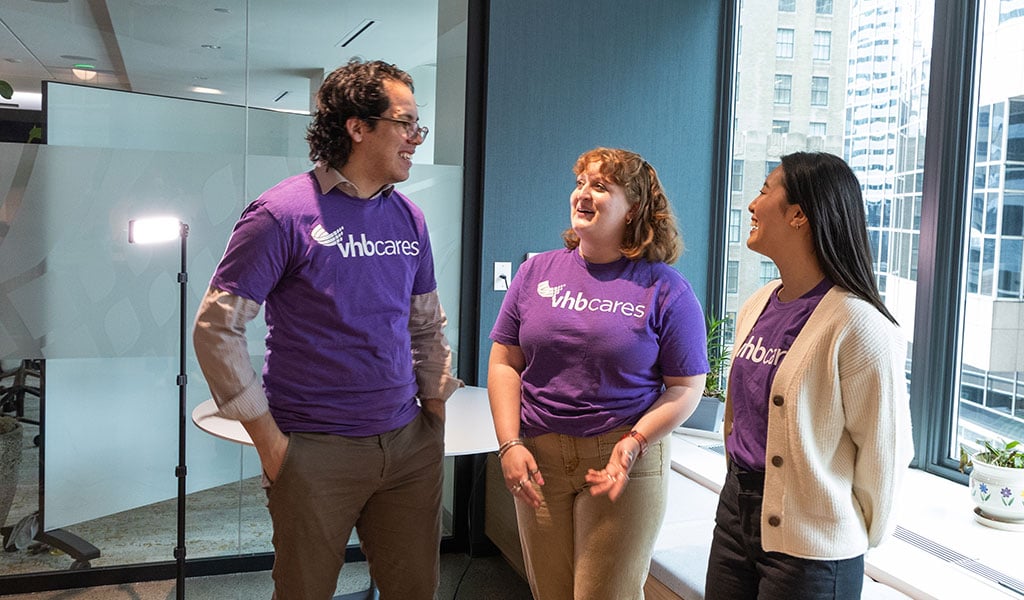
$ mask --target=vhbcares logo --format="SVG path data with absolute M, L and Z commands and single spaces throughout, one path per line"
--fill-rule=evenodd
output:
M 778 365 L 788 351 L 777 348 L 767 348 L 763 346 L 763 338 L 759 336 L 755 342 L 752 334 L 737 352 L 736 359 L 743 359 L 755 363 L 774 365 Z
M 344 258 L 403 255 L 408 256 L 415 256 L 419 254 L 419 242 L 415 240 L 369 240 L 364 232 L 357 238 L 350 233 L 346 238 L 343 226 L 331 232 L 326 231 L 321 225 L 317 224 L 311 232 L 312 239 L 323 246 L 336 246 Z
M 619 313 L 625 316 L 641 318 L 645 315 L 646 306 L 629 302 L 596 298 L 586 298 L 580 291 L 574 294 L 572 290 L 561 291 L 568 287 L 564 284 L 552 287 L 547 279 L 537 284 L 537 292 L 539 296 L 551 299 L 551 304 L 553 308 L 582 312 L 586 311 L 590 312 Z

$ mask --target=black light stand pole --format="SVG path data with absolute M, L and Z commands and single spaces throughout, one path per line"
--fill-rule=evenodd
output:
M 186 262 L 189 227 L 186 223 L 181 223 L 180 228 L 181 269 L 177 276 L 180 289 L 179 320 L 179 373 L 177 380 L 179 391 L 179 432 L 178 465 L 175 471 L 178 482 L 177 515 L 177 546 L 174 551 L 177 564 L 176 600 L 184 600 L 185 566 L 186 545 L 185 540 L 185 507 L 186 485 L 186 397 L 187 385 L 186 362 L 186 313 L 187 283 L 188 279 Z

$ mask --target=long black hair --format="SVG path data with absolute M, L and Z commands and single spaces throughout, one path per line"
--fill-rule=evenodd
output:
M 799 152 L 780 157 L 788 204 L 798 204 L 807 218 L 812 232 L 814 248 L 823 271 L 831 281 L 870 303 L 893 323 L 898 323 L 880 298 L 871 264 L 871 252 L 867 234 L 865 210 L 859 181 L 846 162 L 832 154 L 816 152 Z

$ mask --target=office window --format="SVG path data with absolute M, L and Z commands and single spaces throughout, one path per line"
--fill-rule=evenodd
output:
M 999 323 L 984 316 L 986 307 L 998 298 L 1005 310 L 1018 310 L 1024 299 L 1021 272 L 1024 267 L 1024 166 L 1019 163 L 1024 159 L 1024 102 L 1019 100 L 1020 89 L 1008 89 L 1006 82 L 1019 77 L 1020 63 L 1007 57 L 1024 55 L 1024 47 L 1019 28 L 1008 22 L 994 23 L 983 15 L 1003 5 L 995 0 L 983 0 L 980 4 L 984 32 L 978 35 L 977 57 L 1000 52 L 1007 60 L 984 60 L 976 77 L 976 97 L 987 100 L 974 109 L 973 120 L 976 124 L 969 194 L 965 200 L 969 209 L 964 234 L 965 269 L 960 275 L 962 289 L 960 309 L 960 392 L 953 405 L 951 429 L 954 433 L 949 443 L 949 459 L 954 460 L 959 446 L 975 447 L 977 439 L 994 435 L 1017 439 L 1024 430 L 1024 365 L 1021 360 L 1023 327 L 1018 323 Z
M 726 345 L 730 346 L 733 344 L 735 336 L 735 331 L 736 311 L 727 311 L 725 314 L 726 321 L 725 330 L 723 334 L 723 340 Z
M 1004 127 L 1004 115 L 1005 103 L 1001 102 L 993 105 L 990 117 L 989 158 L 990 161 L 997 161 L 1003 158 L 1002 154 Z
M 1006 161 L 1024 161 L 1024 100 L 1010 100 L 1007 123 L 1007 144 Z
M 726 292 L 729 294 L 738 294 L 739 265 L 739 261 L 731 260 L 727 262 L 726 277 Z
M 976 159 L 980 161 L 988 161 L 988 155 L 989 126 L 991 106 L 982 106 L 978 112 L 976 118 L 977 140 L 975 148 L 976 155 Z
M 999 261 L 999 270 L 997 282 L 997 297 L 1019 299 L 1021 290 L 1021 272 L 1022 262 L 1021 258 L 1022 244 L 1022 239 L 1003 239 L 1001 243 Z
M 748 52 L 737 60 L 737 73 L 749 94 L 736 102 L 733 112 L 747 129 L 735 137 L 735 155 L 770 170 L 780 154 L 794 150 L 778 143 L 774 121 L 790 120 L 790 133 L 808 133 L 807 147 L 843 156 L 858 178 L 864 199 L 874 274 L 884 301 L 911 337 L 906 371 L 915 400 L 915 426 L 931 428 L 918 444 L 918 463 L 952 476 L 959 447 L 987 434 L 1019 438 L 1024 428 L 1024 325 L 1014 318 L 993 319 L 994 309 L 1011 315 L 1024 311 L 1024 242 L 1024 89 L 1019 84 L 1024 45 L 1024 10 L 1015 15 L 1022 0 L 977 0 L 978 27 L 968 61 L 976 87 L 966 105 L 958 101 L 941 114 L 927 100 L 959 93 L 946 87 L 959 76 L 932 67 L 955 56 L 961 38 L 944 29 L 941 47 L 933 56 L 931 23 L 949 23 L 937 17 L 965 4 L 936 0 L 878 3 L 849 0 L 806 0 L 767 5 L 748 2 L 739 16 L 748 37 L 769 43 L 780 27 L 801 31 L 800 47 L 783 67 L 765 70 L 764 52 Z M 761 256 L 734 245 L 725 260 L 740 260 L 739 293 L 726 299 L 723 312 L 738 309 L 759 283 L 775 275 Z M 968 164 L 941 164 L 924 154 L 928 133 L 972 126 Z M 926 298 L 919 289 L 918 271 L 953 282 L 948 297 L 938 297 L 918 315 L 916 303 Z M 944 229 L 963 212 L 962 240 L 934 239 L 922 234 L 922 213 L 931 215 Z M 930 176 L 947 178 L 953 189 L 964 189 L 963 198 L 923 197 L 924 180 Z M 729 193 L 730 209 L 742 209 L 750 200 Z M 942 388 L 936 388 L 935 366 L 952 364 L 953 370 L 941 370 Z M 935 344 L 934 335 L 953 336 L 950 343 Z M 927 368 L 928 380 L 915 376 L 915 368 Z M 793 19 L 796 9 L 812 18 Z M 948 248 L 955 247 L 964 255 L 949 256 Z M 942 174 L 925 173 L 925 168 L 942 170 Z M 932 73 L 942 74 L 942 81 L 931 80 Z
M 783 134 L 789 133 L 790 129 L 790 122 L 787 120 L 772 120 L 772 133 Z
M 744 171 L 744 160 L 734 159 L 732 165 L 732 173 L 731 190 L 734 192 L 742 192 L 744 183 L 743 179 Z
M 811 100 L 810 104 L 813 106 L 828 106 L 829 80 L 827 77 L 812 77 L 811 86 Z
M 778 8 L 779 12 L 795 12 L 796 8 L 796 0 L 779 0 Z
M 827 61 L 831 59 L 831 39 L 832 35 L 831 31 L 816 30 L 814 33 L 812 51 L 813 59 L 819 61 Z
M 793 58 L 794 54 L 794 30 L 786 28 L 777 28 L 776 49 L 776 58 Z
M 740 242 L 743 219 L 743 211 L 739 209 L 730 209 L 729 214 L 729 220 L 728 239 L 729 243 L 736 243 Z
M 786 74 L 776 74 L 774 88 L 774 104 L 780 104 L 787 105 L 791 104 L 792 88 L 792 75 Z
M 765 164 L 765 170 L 764 175 L 766 179 L 771 172 L 782 163 L 778 160 L 768 160 Z
M 1024 236 L 1024 193 L 1008 192 L 1008 191 L 1003 194 L 1003 218 L 1001 228 L 1001 234 L 1004 236 Z
M 764 285 L 779 277 L 779 272 L 775 264 L 769 260 L 760 260 L 760 284 Z

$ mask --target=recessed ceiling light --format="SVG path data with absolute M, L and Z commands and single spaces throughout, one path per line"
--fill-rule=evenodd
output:
M 18 64 L 22 62 L 22 60 L 17 58 L 6 58 L 4 59 L 6 62 Z
M 192 89 L 193 92 L 206 94 L 217 95 L 221 95 L 224 93 L 219 89 L 197 86 L 193 86 Z
M 214 8 L 214 11 L 217 12 L 226 14 L 230 14 L 230 9 L 224 8 Z
M 207 49 L 221 49 L 221 46 L 213 44 L 202 44 L 201 47 Z
M 97 77 L 97 73 L 95 70 L 87 69 L 75 68 L 71 69 L 73 75 L 78 79 L 84 81 L 91 81 Z

